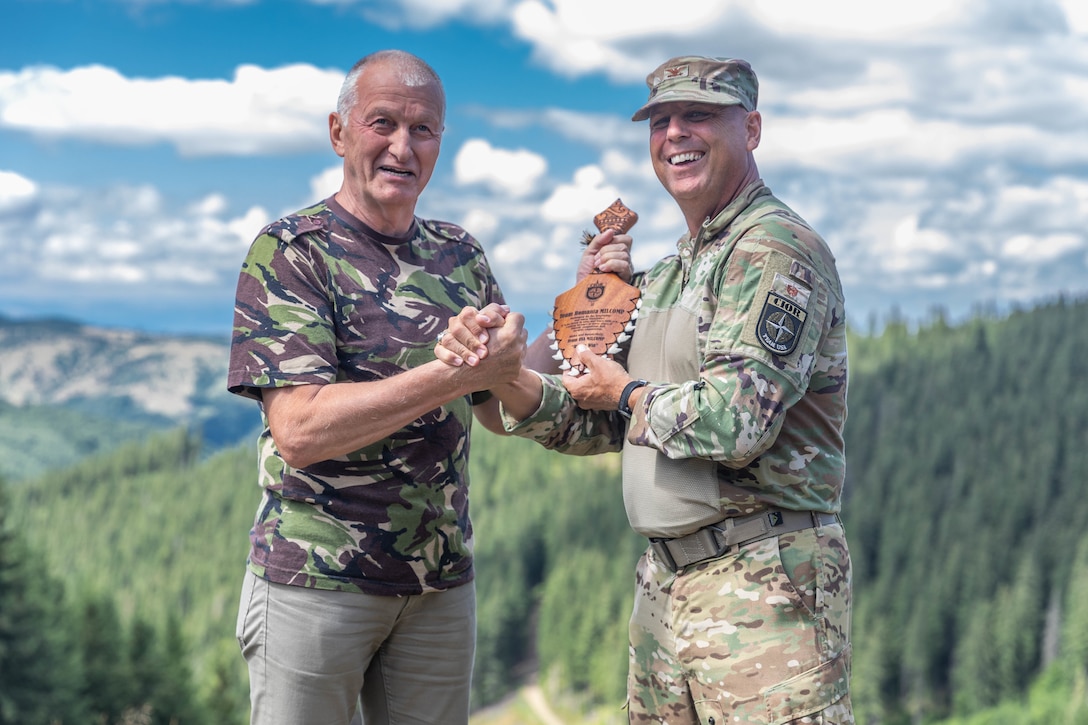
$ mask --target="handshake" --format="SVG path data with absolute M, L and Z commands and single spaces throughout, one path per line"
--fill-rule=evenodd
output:
M 450 319 L 447 329 L 439 335 L 435 350 L 436 358 L 447 365 L 465 370 L 472 378 L 473 390 L 491 390 L 515 419 L 521 420 L 535 411 L 542 400 L 542 387 L 539 376 L 530 371 L 555 374 L 561 371 L 544 334 L 528 348 L 523 314 L 511 312 L 507 306 L 491 304 L 481 310 L 466 308 Z M 582 409 L 617 411 L 623 392 L 632 379 L 623 366 L 581 344 L 576 351 L 575 363 L 583 370 L 579 376 L 561 375 L 562 384 Z
M 464 307 L 459 314 L 449 319 L 446 329 L 438 335 L 435 348 L 436 358 L 453 367 L 479 368 L 478 374 L 490 382 L 481 389 L 512 381 L 517 378 L 524 361 L 527 347 L 527 332 L 524 326 L 525 320 L 522 314 L 511 311 L 508 306 L 492 303 L 479 310 L 472 307 Z

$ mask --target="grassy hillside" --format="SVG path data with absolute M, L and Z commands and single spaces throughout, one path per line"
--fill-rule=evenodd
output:
M 63 469 L 91 456 L 107 452 L 126 442 L 146 439 L 149 427 L 145 424 L 51 407 L 36 406 L 18 407 L 0 401 L 0 476 L 12 481 L 34 478 L 49 470 Z

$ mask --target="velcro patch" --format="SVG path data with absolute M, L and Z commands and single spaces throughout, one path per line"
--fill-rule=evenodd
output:
M 796 347 L 801 337 L 807 313 L 803 307 L 790 299 L 773 291 L 769 291 L 758 321 L 756 335 L 761 345 L 776 355 L 789 355 Z

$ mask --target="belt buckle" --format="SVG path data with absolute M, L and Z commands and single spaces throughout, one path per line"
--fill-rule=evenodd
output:
M 678 570 L 676 563 L 669 550 L 665 539 L 657 538 L 650 538 L 650 544 L 651 548 L 654 552 L 657 559 L 670 571 L 674 573 Z

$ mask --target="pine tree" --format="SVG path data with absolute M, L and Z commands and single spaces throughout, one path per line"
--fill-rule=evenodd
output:
M 60 586 L 36 567 L 28 549 L 7 523 L 8 505 L 6 485 L 0 480 L 0 725 L 44 725 L 55 722 L 80 722 L 83 715 L 77 693 L 79 674 L 74 662 L 66 657 L 67 646 L 71 636 L 57 596 Z
M 1066 590 L 1065 618 L 1063 623 L 1060 647 L 1060 657 L 1067 666 L 1080 673 L 1084 678 L 1088 678 L 1088 604 L 1088 539 L 1088 535 L 1081 539 L 1077 548 L 1069 581 Z
M 131 672 L 125 650 L 123 632 L 115 605 L 111 599 L 87 594 L 78 607 L 78 646 L 83 665 L 84 679 L 81 695 L 94 719 L 112 723 L 118 721 L 126 710 L 133 704 Z
M 993 646 L 998 652 L 998 672 L 1000 688 L 1007 698 L 1024 693 L 1027 684 L 1038 671 L 1043 621 L 1043 599 L 1040 572 L 1034 557 L 1028 555 L 1023 558 L 1016 571 L 1016 576 L 1009 586 L 1002 588 L 997 598 L 994 619 Z
M 248 698 L 248 680 L 245 673 L 245 665 L 235 639 L 232 637 L 218 642 L 212 655 L 211 678 L 205 697 L 209 723 L 216 725 L 245 725 L 249 723 Z
M 167 618 L 163 650 L 163 676 L 152 704 L 153 722 L 157 725 L 200 725 L 206 721 L 206 716 L 196 696 L 191 668 L 188 663 L 190 651 L 177 617 L 172 615 Z
M 132 681 L 131 705 L 140 709 L 146 706 L 153 706 L 163 685 L 164 671 L 164 663 L 155 629 L 151 624 L 141 617 L 136 617 L 130 625 L 128 640 L 128 658 Z

